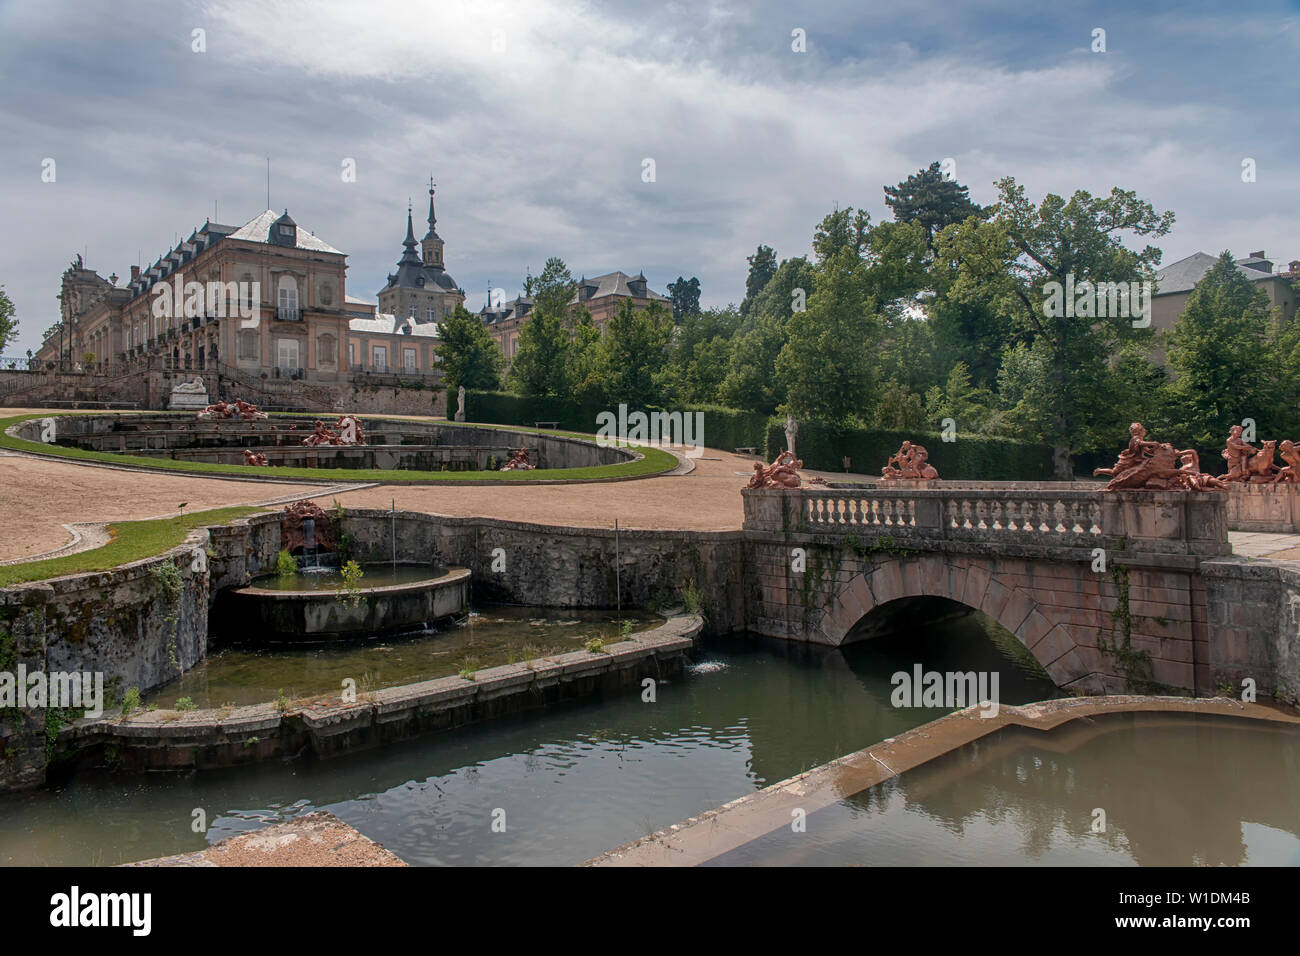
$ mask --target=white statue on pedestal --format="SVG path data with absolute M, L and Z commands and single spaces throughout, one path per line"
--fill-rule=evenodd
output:
M 784 431 L 787 443 L 787 449 L 793 457 L 795 454 L 795 442 L 798 430 L 798 426 L 797 422 L 791 414 L 788 414 Z

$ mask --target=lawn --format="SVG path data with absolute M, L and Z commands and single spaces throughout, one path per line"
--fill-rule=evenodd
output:
M 16 438 L 5 433 L 8 428 L 23 421 L 67 414 L 88 414 L 92 413 L 61 410 L 57 413 L 21 415 L 0 419 L 0 447 L 82 461 L 111 463 L 173 473 L 291 479 L 315 482 L 376 482 L 394 484 L 430 484 L 466 482 L 584 480 L 627 478 L 657 474 L 676 468 L 677 460 L 671 455 L 657 448 L 625 444 L 621 446 L 644 455 L 642 459 L 618 464 L 581 468 L 517 471 L 420 472 L 409 470 L 267 467 L 179 461 L 77 449 Z M 595 436 L 578 433 L 547 430 L 545 434 L 591 441 Z M 463 423 L 468 426 L 515 431 L 527 431 L 517 426 Z M 311 420 L 319 416 L 272 413 L 277 417 Z M 362 416 L 382 420 L 386 416 Z M 434 420 L 413 418 L 417 421 Z
M 60 557 L 13 565 L 0 566 L 0 587 L 80 573 L 103 571 L 162 553 L 181 544 L 190 531 L 198 527 L 223 525 L 237 518 L 260 512 L 261 508 L 244 506 L 215 509 L 163 519 L 118 522 L 107 525 L 113 540 L 101 547 Z

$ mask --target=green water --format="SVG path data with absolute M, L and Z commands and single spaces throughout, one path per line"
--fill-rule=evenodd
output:
M 117 863 L 200 849 L 207 843 L 322 807 L 415 865 L 511 865 L 572 864 L 942 715 L 944 710 L 892 706 L 890 675 L 919 663 L 927 669 L 995 669 L 1001 672 L 1001 701 L 1011 705 L 1051 696 L 1055 688 L 1005 641 L 993 642 L 987 623 L 970 616 L 839 649 L 736 636 L 705 641 L 695 650 L 696 665 L 678 679 L 658 683 L 653 703 L 636 694 L 584 701 L 423 737 L 381 750 L 360 752 L 325 761 L 299 759 L 217 771 L 131 776 L 87 769 L 56 788 L 0 797 L 0 864 Z M 523 618 L 514 626 L 518 641 L 530 640 L 537 628 Z M 204 811 L 210 829 L 199 835 L 190 829 L 196 808 Z M 506 832 L 493 832 L 493 810 L 506 811 Z
M 663 619 L 644 612 L 630 611 L 619 617 L 612 612 L 499 606 L 488 606 L 470 613 L 465 620 L 413 636 L 300 646 L 282 645 L 275 648 L 233 646 L 218 650 L 179 679 L 150 694 L 146 702 L 171 709 L 179 698 L 188 698 L 199 708 L 247 705 L 275 701 L 281 694 L 290 699 L 340 694 L 346 680 L 355 681 L 354 690 L 361 693 L 528 659 L 582 649 L 589 639 L 599 638 L 608 643 L 657 626 Z
M 1107 716 L 1073 723 L 1048 734 L 1013 726 L 807 816 L 803 833 L 784 827 L 714 859 L 709 865 L 839 866 L 860 865 L 1238 866 L 1243 865 L 1300 866 L 1300 734 L 1296 728 L 1228 718 L 1186 715 L 1137 714 Z
M 337 568 L 305 571 L 286 575 L 265 575 L 254 579 L 249 586 L 260 590 L 283 591 L 338 591 L 344 586 L 344 580 Z M 361 588 L 374 588 L 413 583 L 438 577 L 445 573 L 445 569 L 427 565 L 373 564 L 364 566 L 362 575 L 356 582 Z

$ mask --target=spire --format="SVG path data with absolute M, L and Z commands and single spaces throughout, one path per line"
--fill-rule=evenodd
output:
M 429 229 L 424 239 L 437 238 L 436 229 L 436 219 L 434 201 L 435 186 L 432 176 L 430 178 L 428 223 Z
M 399 265 L 408 262 L 419 264 L 420 260 L 416 250 L 417 243 L 413 234 L 413 225 L 411 205 L 408 200 L 408 224 L 406 236 L 403 243 L 404 249 L 403 255 L 399 261 Z

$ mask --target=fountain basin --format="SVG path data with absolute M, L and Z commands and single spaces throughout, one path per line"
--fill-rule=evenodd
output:
M 226 597 L 229 622 L 254 639 L 271 643 L 313 642 L 383 635 L 424 628 L 464 614 L 468 611 L 470 570 L 466 568 L 443 568 L 432 565 L 386 564 L 368 565 L 356 591 L 347 591 L 338 571 L 305 572 L 285 577 L 270 575 L 255 579 L 250 585 L 228 592 Z

